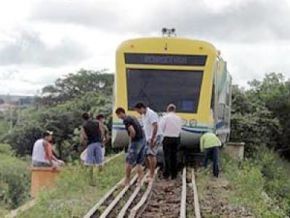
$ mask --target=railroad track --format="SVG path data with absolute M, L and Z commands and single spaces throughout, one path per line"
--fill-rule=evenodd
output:
M 184 168 L 181 176 L 174 180 L 164 180 L 161 173 L 157 167 L 153 180 L 149 184 L 145 183 L 146 174 L 141 182 L 141 185 L 137 185 L 137 175 L 133 175 L 129 185 L 125 187 L 121 185 L 124 181 L 124 178 L 117 183 L 88 213 L 83 217 L 86 218 L 132 218 L 136 218 L 140 217 L 145 218 L 161 217 L 172 218 L 178 217 L 182 218 L 191 217 L 201 218 L 195 177 L 194 168 Z

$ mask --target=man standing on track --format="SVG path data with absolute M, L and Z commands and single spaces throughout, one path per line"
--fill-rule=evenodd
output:
M 102 147 L 101 141 L 102 135 L 101 137 L 101 132 L 99 123 L 95 120 L 90 119 L 90 117 L 88 113 L 83 113 L 82 117 L 84 121 L 81 131 L 81 138 L 82 144 L 87 144 L 87 153 L 84 162 L 84 164 L 91 167 L 90 170 L 90 184 L 94 186 L 97 185 L 94 183 L 96 183 L 94 175 L 94 167 L 100 167 L 100 166 L 102 162 L 102 150 L 101 145 Z
M 144 153 L 146 141 L 145 140 L 143 131 L 141 126 L 136 117 L 126 115 L 125 111 L 124 109 L 120 107 L 121 108 L 117 108 L 115 112 L 119 119 L 122 119 L 126 129 L 130 138 L 129 148 L 128 151 L 126 159 L 126 175 L 125 186 L 129 185 L 130 181 L 130 176 L 132 169 L 132 167 L 136 164 L 137 164 L 136 169 L 137 167 L 138 179 L 138 184 L 140 185 L 143 177 L 143 173 L 142 166 L 144 159 Z
M 212 132 L 208 132 L 204 134 L 203 134 L 200 140 L 200 148 L 201 152 L 205 151 L 204 167 L 207 168 L 208 160 L 210 158 L 212 158 L 213 164 L 213 175 L 216 177 L 220 176 L 219 175 L 219 147 L 221 146 L 221 142 L 219 138 L 213 133 Z
M 180 135 L 182 127 L 182 121 L 180 117 L 176 115 L 176 107 L 174 104 L 170 104 L 167 108 L 167 114 L 163 116 L 160 123 L 160 127 L 163 133 L 163 145 L 164 157 L 165 161 L 164 178 L 167 179 L 170 175 L 173 180 L 177 177 L 177 157 L 178 147 L 180 143 Z
M 159 118 L 156 112 L 153 111 L 153 110 L 146 106 L 142 103 L 137 103 L 135 106 L 135 111 L 142 115 L 143 129 L 144 127 L 145 137 L 147 142 L 146 153 L 147 161 L 147 165 L 150 171 L 149 179 L 149 183 L 153 178 L 155 170 L 157 163 L 157 158 L 156 158 L 158 146 L 160 145 L 162 140 L 162 136 L 160 128 L 158 126 Z

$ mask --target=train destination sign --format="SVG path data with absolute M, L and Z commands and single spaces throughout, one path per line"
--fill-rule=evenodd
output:
M 164 65 L 193 66 L 205 66 L 207 57 L 206 55 L 175 55 L 169 54 L 171 55 L 165 54 L 153 54 L 129 53 L 125 53 L 125 63 L 128 64 L 141 64 L 160 65 Z

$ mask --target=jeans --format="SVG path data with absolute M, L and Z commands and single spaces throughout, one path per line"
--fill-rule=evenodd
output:
M 163 144 L 164 158 L 165 162 L 164 177 L 167 178 L 168 178 L 170 175 L 172 179 L 175 179 L 177 176 L 177 156 L 178 146 L 180 142 L 180 138 L 178 137 L 164 137 Z
M 210 159 L 212 159 L 213 163 L 213 175 L 216 177 L 218 177 L 219 173 L 219 147 L 215 146 L 216 147 L 213 147 L 205 149 L 205 156 L 204 163 L 204 167 L 207 168 L 209 158 Z

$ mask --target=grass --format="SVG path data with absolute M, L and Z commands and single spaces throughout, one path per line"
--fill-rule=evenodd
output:
M 4 216 L 3 214 L 7 213 L 8 211 L 17 207 L 24 203 L 29 198 L 30 184 L 30 172 L 27 167 L 29 166 L 27 162 L 15 157 L 9 145 L 4 144 L 0 144 L 0 217 Z
M 0 217 L 5 217 L 5 214 L 6 216 L 9 212 L 9 210 L 5 209 L 5 208 L 0 206 Z
M 0 118 L 0 137 L 8 132 L 9 128 L 9 123 L 6 121 Z
M 220 189 L 219 198 L 226 200 L 228 204 L 232 205 L 232 207 L 243 207 L 256 217 L 288 217 L 290 213 L 290 163 L 283 160 L 276 154 L 270 150 L 263 148 L 254 158 L 245 160 L 241 163 L 239 163 L 226 156 L 223 156 L 221 162 L 222 174 L 222 178 L 216 181 L 217 183 L 225 180 L 230 185 L 225 189 Z M 207 170 L 208 171 L 202 171 L 198 173 L 197 180 L 200 198 L 203 199 L 208 187 L 208 180 L 212 180 L 211 171 Z
M 225 177 L 229 180 L 233 187 L 233 190 L 230 195 L 230 202 L 236 205 L 241 205 L 245 207 L 250 209 L 253 214 L 257 217 L 284 217 L 285 215 L 282 210 L 277 210 L 270 202 L 266 200 L 267 193 L 265 189 L 265 184 L 266 182 L 260 169 L 259 165 L 254 164 L 251 160 L 247 160 L 238 167 L 238 164 L 230 160 L 226 160 L 228 161 L 224 161 L 225 171 Z
M 66 167 L 66 169 L 62 172 L 57 184 L 56 188 L 50 191 L 43 191 L 37 201 L 37 203 L 34 207 L 18 216 L 22 218 L 36 218 L 41 216 L 43 218 L 59 218 L 78 217 L 82 217 L 106 192 L 124 176 L 124 155 L 121 155 L 107 164 L 102 172 L 97 172 L 97 186 L 93 187 L 89 185 L 88 169 L 79 165 Z

